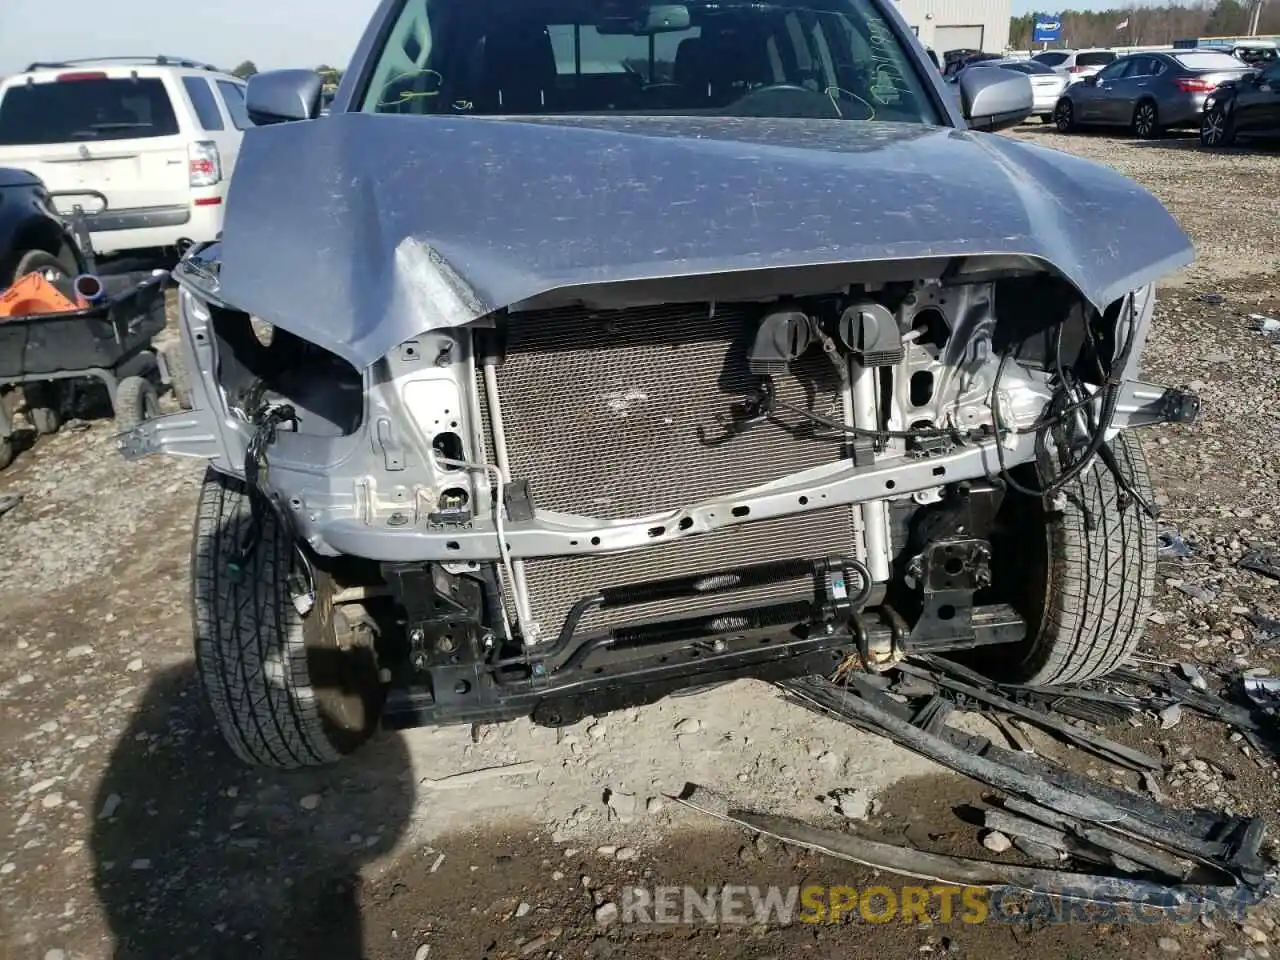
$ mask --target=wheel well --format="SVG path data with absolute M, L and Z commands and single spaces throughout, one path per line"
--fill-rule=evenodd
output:
M 12 237 L 12 245 L 8 255 L 0 261 L 0 277 L 9 277 L 23 254 L 31 250 L 42 250 L 60 259 L 74 270 L 76 266 L 68 244 L 59 225 L 43 217 L 34 217 L 19 225 Z

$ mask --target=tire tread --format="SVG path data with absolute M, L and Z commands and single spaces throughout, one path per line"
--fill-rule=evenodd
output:
M 1066 509 L 1051 516 L 1048 534 L 1050 559 L 1047 605 L 1041 632 L 1024 682 L 1036 684 L 1076 684 L 1105 675 L 1121 666 L 1137 647 L 1152 609 L 1156 582 L 1157 542 L 1154 522 L 1136 502 L 1121 507 L 1122 491 L 1109 470 L 1099 461 L 1068 485 Z M 1111 445 L 1117 459 L 1135 489 L 1148 499 L 1152 496 L 1149 470 L 1139 443 L 1122 432 Z
M 247 489 L 242 481 L 208 470 L 197 509 L 192 562 L 193 616 L 195 625 L 197 671 L 217 726 L 236 755 L 248 763 L 286 769 L 333 763 L 342 755 L 325 733 L 310 679 L 302 621 L 290 595 L 287 579 L 295 558 L 295 546 L 272 514 L 264 515 L 258 545 L 252 556 L 251 567 L 236 575 L 230 563 L 251 519 Z

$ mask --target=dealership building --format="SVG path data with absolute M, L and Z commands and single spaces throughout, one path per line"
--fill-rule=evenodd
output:
M 1008 45 L 1012 10 L 1011 0 L 895 0 L 904 18 L 923 43 L 941 56 L 947 51 L 957 49 L 974 49 L 994 53 L 1003 53 Z

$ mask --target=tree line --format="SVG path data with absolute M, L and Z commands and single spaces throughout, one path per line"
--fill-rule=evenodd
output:
M 314 68 L 321 77 L 325 85 L 335 87 L 340 83 L 343 71 L 325 64 L 322 64 Z M 247 79 L 260 71 L 252 60 L 245 60 L 232 70 L 232 74 L 243 79 Z
M 1237 0 L 1194 0 L 1187 4 L 1170 4 L 1162 6 L 1135 6 L 1094 11 L 1045 9 L 1044 14 L 1058 17 L 1062 24 L 1061 41 L 1050 45 L 1070 48 L 1153 45 L 1205 36 L 1240 36 L 1247 33 L 1250 25 L 1250 6 Z M 1014 49 L 1029 49 L 1036 45 L 1032 42 L 1034 13 L 1011 18 L 1010 47 Z M 1280 2 L 1264 5 L 1259 25 L 1260 34 L 1280 34 Z

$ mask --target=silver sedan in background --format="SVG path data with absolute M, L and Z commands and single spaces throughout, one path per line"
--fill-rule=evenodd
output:
M 1126 126 L 1139 138 L 1155 138 L 1171 128 L 1199 127 L 1206 97 L 1223 82 L 1235 80 L 1251 72 L 1251 68 L 1228 54 L 1193 50 L 1173 50 L 1139 53 L 1119 58 L 1091 77 L 1068 86 L 1058 101 L 1053 114 L 1058 129 L 1065 133 L 1086 126 Z
M 1058 100 L 1068 85 L 1070 79 L 1049 66 L 1034 60 L 1006 60 L 988 64 L 1029 75 L 1033 93 L 1033 114 L 1037 116 L 1044 122 L 1050 122 Z
M 958 79 L 961 73 L 971 70 L 996 68 L 1009 70 L 1027 75 L 1031 83 L 1033 95 L 1033 113 L 1044 122 L 1051 122 L 1058 101 L 1068 84 L 1068 78 L 1047 65 L 1031 60 L 992 59 L 976 62 L 947 78 L 953 90 L 958 90 Z

